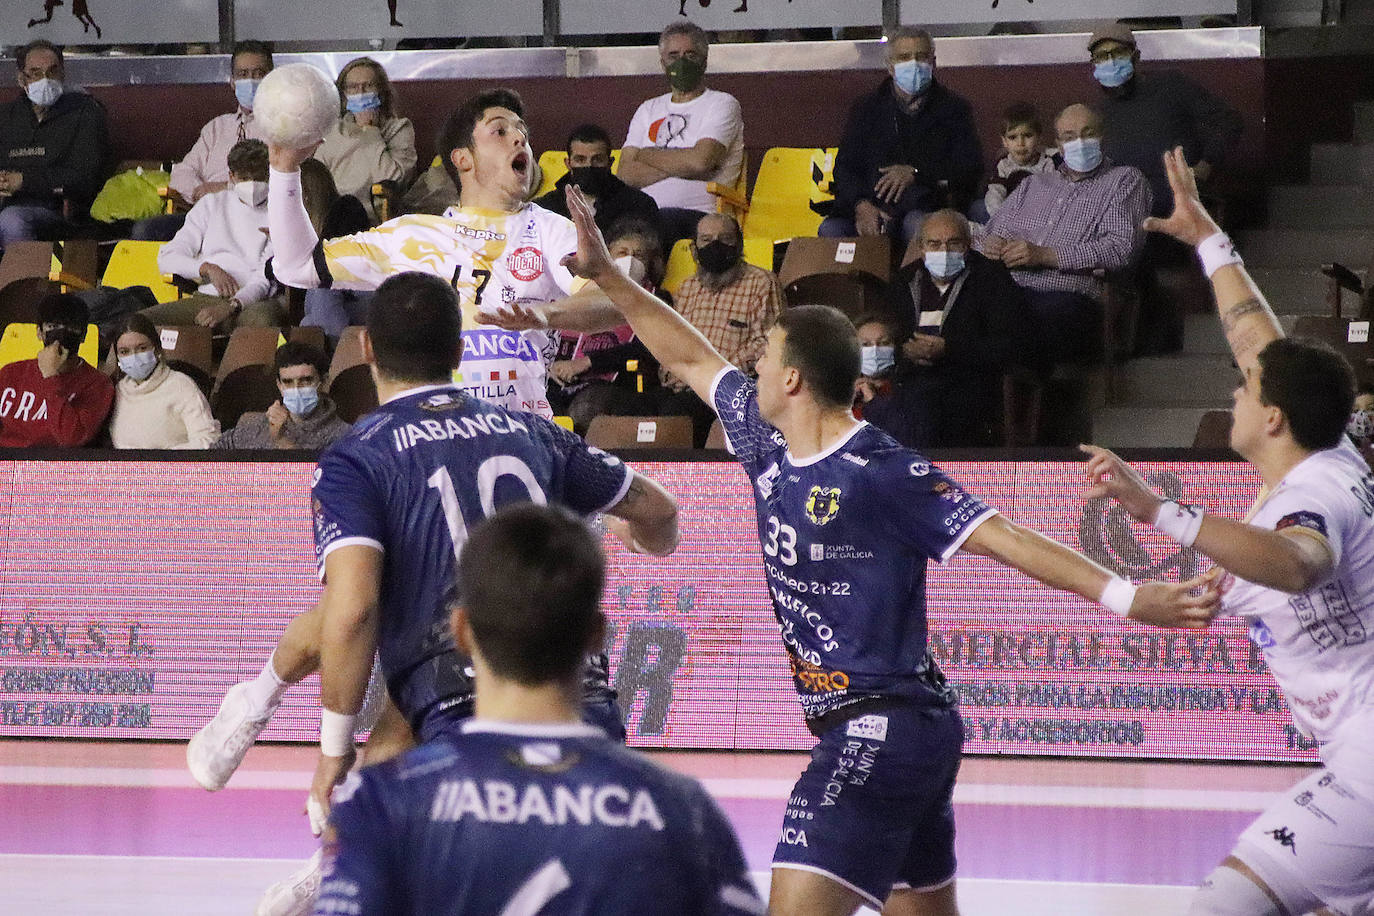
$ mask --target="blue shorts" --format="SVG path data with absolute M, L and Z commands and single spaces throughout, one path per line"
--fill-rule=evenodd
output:
M 958 710 L 897 705 L 841 722 L 827 730 L 811 753 L 811 762 L 792 789 L 772 867 L 794 868 L 822 874 L 862 895 L 878 911 L 894 888 L 934 889 L 949 883 L 955 875 L 953 792 L 963 740 L 963 725 Z

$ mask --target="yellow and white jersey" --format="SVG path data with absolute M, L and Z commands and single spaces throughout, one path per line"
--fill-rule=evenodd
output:
M 504 407 L 551 416 L 546 394 L 547 369 L 555 352 L 554 336 L 546 331 L 512 332 L 477 322 L 477 311 L 498 311 L 513 304 L 540 304 L 563 298 L 586 284 L 561 265 L 563 256 L 576 252 L 576 229 L 569 220 L 529 203 L 514 213 L 468 208 L 450 208 L 441 216 L 418 214 L 396 218 L 368 231 L 322 242 L 324 261 L 333 288 L 372 290 L 397 272 L 418 271 L 433 274 L 451 282 L 459 296 L 463 315 L 464 356 L 453 380 L 467 392 Z

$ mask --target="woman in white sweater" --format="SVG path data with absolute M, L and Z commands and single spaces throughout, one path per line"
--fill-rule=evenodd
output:
M 158 331 L 149 319 L 140 314 L 129 314 L 121 321 L 117 329 L 115 345 L 120 370 L 110 428 L 112 444 L 117 449 L 209 449 L 219 436 L 219 422 L 213 418 L 207 399 L 193 380 L 185 374 L 171 369 L 165 360 Z
M 382 65 L 370 58 L 364 57 L 351 61 L 343 67 L 336 82 L 340 95 L 341 117 L 328 132 L 314 156 L 328 167 L 340 193 L 353 195 L 361 201 L 374 221 L 378 218 L 373 207 L 371 188 L 376 182 L 393 181 L 404 191 L 413 179 L 417 162 L 414 126 L 410 120 L 396 115 L 394 91 Z

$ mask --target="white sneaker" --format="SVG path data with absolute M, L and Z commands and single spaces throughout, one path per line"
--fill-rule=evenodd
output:
M 320 887 L 322 872 L 322 850 L 317 850 L 300 869 L 287 878 L 271 886 L 260 900 L 255 911 L 255 916 L 309 916 L 313 911 Z
M 228 690 L 215 716 L 191 740 L 187 749 L 188 768 L 196 782 L 208 791 L 217 791 L 224 787 L 241 762 L 258 735 L 270 720 L 278 704 L 273 704 L 264 712 L 253 709 L 246 693 L 251 682 L 241 682 Z

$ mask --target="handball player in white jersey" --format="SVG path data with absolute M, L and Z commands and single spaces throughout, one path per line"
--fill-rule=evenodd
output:
M 1192 903 L 1193 916 L 1276 916 L 1317 911 L 1343 916 L 1374 914 L 1374 475 L 1344 431 L 1354 400 L 1354 376 L 1346 360 L 1325 344 L 1288 340 L 1227 239 L 1198 200 L 1196 185 L 1180 150 L 1165 156 L 1176 208 L 1168 220 L 1150 219 L 1145 225 L 1195 247 L 1211 281 L 1225 332 L 1243 379 L 1234 393 L 1232 447 L 1258 470 L 1264 485 L 1245 523 L 1222 518 L 1156 496 L 1130 467 L 1108 450 L 1088 446 L 1089 497 L 1112 497 L 1133 516 L 1214 560 L 1222 593 L 1222 612 L 1244 617 L 1289 705 L 1297 729 L 1318 742 L 1324 767 L 1294 786 L 1243 832 L 1233 851 L 1206 879 Z

